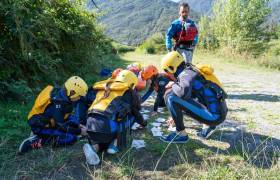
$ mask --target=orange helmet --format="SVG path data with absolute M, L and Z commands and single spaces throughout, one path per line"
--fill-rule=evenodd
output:
M 119 73 L 123 70 L 122 68 L 118 68 L 114 70 L 112 74 L 112 77 L 110 78 L 115 79 Z
M 153 76 L 157 74 L 158 74 L 158 72 L 157 68 L 153 65 L 150 65 L 146 67 L 141 71 L 141 77 L 143 80 L 147 80 L 151 78 Z
M 145 89 L 146 87 L 146 81 L 144 80 L 139 76 L 138 77 L 138 84 L 136 85 L 136 89 L 139 91 L 141 91 Z

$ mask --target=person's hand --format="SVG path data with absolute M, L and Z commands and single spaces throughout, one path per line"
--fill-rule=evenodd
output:
M 167 89 L 171 88 L 172 86 L 175 82 L 174 81 L 170 81 L 165 87 Z
M 173 126 L 175 124 L 173 119 L 171 118 L 173 117 L 169 117 L 169 119 L 167 121 L 167 125 L 169 126 Z
M 151 118 L 152 117 L 157 115 L 157 111 L 153 111 L 151 114 Z
M 141 130 L 145 129 L 145 126 L 141 125 L 140 126 L 136 128 L 139 130 Z
M 87 130 L 87 128 L 85 126 L 81 125 L 80 124 L 81 132 L 82 137 L 83 136 L 87 136 L 88 135 Z
M 87 130 L 86 128 L 81 128 L 81 135 L 83 136 L 87 136 L 88 135 Z
M 82 128 L 86 128 L 86 126 L 82 124 L 80 124 L 79 127 Z

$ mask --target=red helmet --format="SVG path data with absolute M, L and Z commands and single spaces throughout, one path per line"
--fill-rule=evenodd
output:
M 114 70 L 111 77 L 113 79 L 115 79 L 119 73 L 123 70 L 122 68 L 118 68 Z
M 162 74 L 170 80 L 175 81 L 176 79 L 173 74 L 165 72 L 160 73 Z
M 158 70 L 154 65 L 150 65 L 146 67 L 141 71 L 141 77 L 143 80 L 147 80 L 151 78 L 153 76 L 158 74 Z
M 132 72 L 137 75 L 139 74 L 137 73 L 139 73 L 141 69 L 137 68 L 139 67 L 132 66 L 130 67 L 129 67 L 126 69 Z

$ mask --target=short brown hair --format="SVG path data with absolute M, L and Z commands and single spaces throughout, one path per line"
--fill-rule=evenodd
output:
M 188 3 L 186 2 L 181 2 L 179 5 L 179 10 L 181 7 L 188 8 L 189 11 L 190 7 Z

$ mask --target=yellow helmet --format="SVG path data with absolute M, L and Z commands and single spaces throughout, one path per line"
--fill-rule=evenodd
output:
M 115 80 L 117 82 L 122 82 L 128 84 L 128 86 L 132 87 L 134 88 L 138 83 L 138 79 L 136 75 L 132 72 L 128 70 L 124 70 L 120 72 L 117 76 Z
M 168 72 L 174 74 L 177 70 L 178 66 L 183 62 L 184 62 L 184 60 L 181 54 L 176 51 L 172 51 L 165 55 L 161 61 L 161 68 L 166 72 Z
M 66 81 L 64 85 L 66 89 L 67 93 L 67 96 L 72 99 L 81 96 L 85 96 L 88 90 L 88 86 L 84 80 L 78 76 L 72 76 Z

